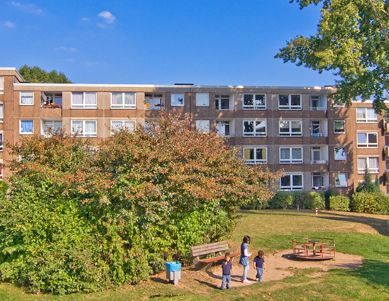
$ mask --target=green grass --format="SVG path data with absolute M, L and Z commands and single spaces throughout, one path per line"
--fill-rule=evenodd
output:
M 330 237 L 336 240 L 337 251 L 364 256 L 364 266 L 355 270 L 333 270 L 318 278 L 309 277 L 316 270 L 299 270 L 294 276 L 278 281 L 232 289 L 228 291 L 221 291 L 207 284 L 193 281 L 190 286 L 176 287 L 151 280 L 135 286 L 127 286 L 99 293 L 84 295 L 79 294 L 66 296 L 32 295 L 27 293 L 21 288 L 6 283 L 0 284 L 0 300 L 10 301 L 29 300 L 33 301 L 42 300 L 59 300 L 63 301 L 78 300 L 208 300 L 216 301 L 221 300 L 389 300 L 389 216 L 380 216 L 344 213 L 322 213 L 317 217 L 309 212 L 283 211 L 244 211 L 231 238 L 231 243 L 234 247 L 238 247 L 243 234 L 249 234 L 252 238 L 252 249 L 263 248 L 267 253 L 290 248 L 292 238 L 319 237 Z

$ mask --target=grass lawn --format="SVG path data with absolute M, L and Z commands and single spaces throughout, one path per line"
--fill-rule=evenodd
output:
M 238 247 L 243 234 L 249 234 L 252 238 L 252 249 L 263 248 L 267 253 L 290 248 L 292 238 L 319 237 L 335 238 L 338 251 L 351 254 L 361 255 L 365 258 L 363 267 L 356 270 L 333 270 L 320 277 L 312 277 L 316 270 L 299 270 L 294 275 L 281 281 L 269 282 L 262 285 L 255 284 L 250 286 L 231 289 L 227 291 L 221 291 L 204 283 L 199 283 L 189 286 L 181 285 L 177 287 L 161 283 L 150 281 L 134 286 L 127 286 L 104 292 L 85 295 L 56 296 L 38 295 L 33 295 L 26 293 L 21 289 L 9 284 L 0 284 L 0 300 L 29 300 L 33 301 L 38 300 L 150 300 L 298 300 L 389 300 L 389 216 L 380 216 L 372 215 L 334 212 L 321 214 L 317 216 L 310 212 L 282 211 L 242 211 L 240 219 L 230 241 L 234 247 Z

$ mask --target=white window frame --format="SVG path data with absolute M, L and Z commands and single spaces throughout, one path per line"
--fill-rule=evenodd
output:
M 218 94 L 216 95 L 215 96 L 215 109 L 219 111 L 225 111 L 232 110 L 232 108 L 231 101 L 232 103 L 231 95 L 223 94 Z M 222 99 L 226 99 L 225 98 L 224 96 L 228 97 L 228 108 L 226 109 L 221 109 Z M 218 106 L 219 108 L 216 107 Z M 217 106 L 216 104 L 217 102 Z
M 210 133 L 210 120 L 201 119 L 200 121 L 200 119 L 195 121 L 196 123 L 196 130 L 200 133 L 208 133 L 206 134 Z M 205 123 L 203 122 L 207 122 L 207 128 L 206 128 L 202 126 L 198 126 L 202 123 Z
M 357 131 L 357 138 L 356 136 L 357 144 L 357 148 L 378 148 L 378 132 L 374 131 Z M 366 134 L 366 145 L 364 144 L 361 146 L 358 140 L 358 135 L 361 134 Z M 375 134 L 376 136 L 377 143 L 369 143 L 368 139 L 369 135 L 370 134 Z
M 302 110 L 302 96 L 301 94 L 278 94 L 278 109 L 281 110 Z M 300 97 L 300 104 L 299 106 L 293 105 L 291 103 L 292 96 L 296 96 L 297 95 Z M 288 105 L 280 105 L 280 96 L 285 96 L 288 95 Z
M 254 94 L 249 93 L 245 93 L 244 95 L 243 93 L 242 104 L 242 109 L 245 110 L 266 110 L 267 108 L 267 101 L 266 94 L 262 94 L 258 93 Z M 244 103 L 244 99 L 245 95 L 251 95 L 253 98 L 253 105 L 245 105 Z M 256 99 L 255 99 L 257 95 L 263 96 L 264 98 L 264 105 L 256 105 Z
M 19 105 L 24 106 L 33 106 L 35 101 L 34 98 L 34 92 L 32 91 L 21 91 L 19 95 Z M 32 99 L 32 103 L 22 103 L 22 100 L 23 98 L 27 93 L 31 98 Z M 24 93 L 25 95 L 23 95 Z
M 20 119 L 19 122 L 19 134 L 24 135 L 30 135 L 34 134 L 34 120 L 32 119 Z M 32 121 L 32 132 L 22 132 L 22 121 Z
M 334 150 L 334 160 L 337 161 L 343 161 L 347 160 L 347 152 L 345 147 L 341 146 L 342 147 L 336 147 L 335 145 Z M 336 154 L 336 149 L 343 149 L 343 150 L 345 154 L 345 158 L 343 159 L 337 159 Z
M 379 172 L 379 156 L 358 156 L 357 159 L 357 166 L 358 174 L 365 174 L 366 170 L 371 174 L 378 174 Z M 377 168 L 372 170 L 369 165 L 369 159 L 373 159 L 371 158 L 377 159 Z M 358 164 L 359 159 L 364 159 L 365 161 L 365 163 L 366 169 L 363 169 L 363 170 L 359 168 Z
M 80 137 L 97 137 L 97 125 L 98 127 L 97 119 L 72 119 L 71 122 L 70 127 L 71 125 L 71 134 L 73 135 L 77 134 L 79 138 Z M 96 125 L 96 132 L 94 133 L 86 134 L 85 131 L 85 126 L 86 122 L 91 122 L 89 121 L 94 121 Z M 79 122 L 81 121 L 82 123 L 82 133 L 73 132 L 73 123 L 75 122 Z
M 0 94 L 3 94 L 4 92 L 5 77 L 4 76 L 0 76 Z
M 75 91 L 71 93 L 71 108 L 74 109 L 97 109 L 97 92 L 77 92 Z M 73 95 L 74 93 L 78 94 L 82 93 L 83 95 L 82 104 L 80 105 L 74 105 L 73 102 Z M 91 105 L 90 104 L 86 105 L 85 102 L 85 96 L 87 93 L 90 94 L 95 94 L 95 104 Z
M 4 103 L 2 102 L 0 102 L 0 108 L 1 106 L 0 113 L 1 113 L 0 116 L 0 123 L 3 123 L 4 119 Z
M 62 120 L 58 119 L 42 119 L 41 122 L 41 135 L 47 137 L 49 136 L 47 135 L 49 134 L 45 133 L 43 124 L 45 123 L 43 122 L 54 122 L 52 123 L 60 121 L 61 123 L 61 130 L 63 125 Z
M 115 131 L 113 128 L 113 123 L 116 122 L 120 122 L 121 124 L 121 128 L 119 129 L 123 129 L 125 128 L 131 132 L 135 131 L 136 125 L 136 120 L 130 119 L 111 119 L 110 122 L 111 135 L 112 135 L 116 132 Z M 125 126 L 125 123 L 132 123 L 132 130 L 131 127 Z
M 312 188 L 317 188 L 315 187 L 321 188 L 325 187 L 325 174 L 324 174 L 321 172 L 312 172 L 311 175 L 311 182 Z M 314 182 L 313 180 L 315 176 L 321 176 L 323 180 L 323 185 L 319 186 L 314 186 Z
M 267 135 L 267 119 L 244 119 L 242 123 L 242 132 L 244 137 L 266 137 Z M 263 133 L 257 133 L 255 129 L 256 127 L 257 122 L 265 122 L 265 132 Z M 245 128 L 244 123 L 246 122 L 254 122 L 254 130 L 251 134 L 251 132 L 245 132 Z
M 199 107 L 209 107 L 209 93 L 196 93 L 196 106 Z
M 267 160 L 268 156 L 267 146 L 244 146 L 242 150 L 243 160 L 244 160 L 246 164 L 267 164 Z M 245 149 L 246 150 L 253 150 L 254 152 L 254 159 L 250 159 L 246 160 L 244 156 Z M 257 159 L 257 152 L 256 154 L 257 149 L 263 149 L 265 150 L 266 158 L 264 159 Z
M 360 107 L 361 108 L 356 108 L 356 117 L 357 123 L 376 123 L 378 121 L 378 117 L 377 113 L 376 113 L 374 108 Z M 375 119 L 368 118 L 368 112 L 369 110 L 373 110 L 375 114 Z M 361 119 L 362 118 L 358 118 L 358 110 L 364 110 L 364 113 L 366 117 Z
M 170 103 L 172 107 L 184 107 L 185 103 L 185 94 L 183 93 L 172 93 L 170 99 L 171 103 Z M 178 100 L 179 97 L 182 97 L 183 101 L 182 104 L 177 103 L 174 101 Z
M 296 137 L 296 136 L 300 137 L 302 136 L 303 126 L 302 120 L 293 119 L 286 119 L 284 120 L 279 120 L 279 136 L 286 137 Z M 293 133 L 292 130 L 292 122 L 294 122 L 297 121 L 300 123 L 301 127 L 301 131 L 297 133 Z M 287 133 L 281 133 L 281 129 L 280 124 L 282 122 L 288 122 L 289 126 L 289 132 Z
M 304 190 L 304 174 L 302 173 L 287 173 L 282 176 L 281 177 L 279 181 L 280 185 L 280 190 L 285 191 L 299 191 Z M 282 178 L 286 176 L 289 176 L 291 185 L 282 187 L 281 185 L 282 183 Z M 302 185 L 300 186 L 295 186 L 293 182 L 293 176 L 301 176 L 301 180 Z
M 132 92 L 111 92 L 110 95 L 110 105 L 111 109 L 136 109 L 137 103 L 136 93 Z M 116 104 L 113 104 L 113 94 L 120 94 L 120 93 L 122 94 L 121 101 L 122 99 L 122 103 L 120 105 Z M 127 94 L 132 94 L 134 98 L 134 104 L 125 104 L 125 95 Z
M 220 120 L 216 121 L 216 130 L 218 135 L 224 137 L 231 137 L 232 124 L 232 120 Z M 221 123 L 226 123 L 228 122 L 229 124 L 229 135 L 225 135 L 225 134 L 223 135 L 219 133 L 218 128 L 218 124 Z M 224 131 L 225 133 L 225 130 Z
M 280 146 L 279 149 L 279 164 L 303 164 L 304 155 L 304 151 L 302 146 Z M 300 149 L 301 151 L 301 159 L 293 159 L 292 155 L 293 153 L 293 149 Z M 284 149 L 288 149 L 289 151 L 289 159 L 282 159 L 281 156 L 281 150 Z
M 337 173 L 335 176 L 335 187 L 341 188 L 348 187 L 348 180 L 347 173 Z M 345 177 L 346 182 L 345 185 L 342 185 L 339 181 L 339 184 L 337 184 L 337 179 L 340 175 L 344 175 Z
M 346 121 L 342 119 L 337 119 L 339 120 L 334 120 L 333 123 L 333 132 L 335 135 L 340 134 L 345 134 L 346 132 Z M 338 122 L 342 122 L 343 124 L 343 131 L 341 132 L 336 132 L 336 129 L 335 124 Z
M 0 151 L 3 151 L 4 145 L 4 132 L 2 129 L 0 132 L 1 139 L 0 140 Z

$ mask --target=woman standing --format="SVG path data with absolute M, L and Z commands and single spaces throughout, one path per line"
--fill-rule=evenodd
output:
M 247 277 L 249 269 L 249 257 L 252 255 L 249 252 L 250 237 L 247 235 L 243 237 L 243 240 L 241 246 L 241 250 L 240 259 L 239 263 L 243 266 L 243 270 L 242 281 L 244 283 L 248 283 Z

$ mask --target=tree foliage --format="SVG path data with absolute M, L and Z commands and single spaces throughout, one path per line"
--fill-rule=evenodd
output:
M 48 72 L 37 66 L 32 66 L 24 65 L 18 69 L 19 73 L 21 74 L 25 81 L 33 83 L 71 83 L 71 82 L 63 72 L 59 72 L 55 70 L 50 71 Z
M 192 245 L 216 241 L 227 236 L 233 228 L 236 210 L 241 206 L 254 200 L 266 201 L 271 195 L 269 185 L 275 178 L 259 168 L 246 166 L 233 149 L 228 148 L 223 140 L 215 134 L 202 134 L 192 130 L 190 117 L 180 118 L 175 115 L 167 114 L 162 116 L 160 122 L 147 129 L 139 128 L 133 133 L 122 130 L 100 144 L 97 150 L 87 141 L 59 133 L 49 138 L 35 137 L 27 138 L 13 148 L 16 159 L 11 164 L 14 174 L 10 180 L 8 194 L 0 200 L 0 272 L 2 280 L 22 284 L 34 291 L 61 293 L 96 290 L 112 285 L 126 283 L 136 283 L 147 278 L 151 273 L 162 270 L 164 261 L 177 253 L 186 258 Z
M 308 37 L 298 36 L 288 42 L 286 47 L 282 48 L 276 57 L 282 59 L 286 62 L 292 62 L 318 71 L 331 70 L 341 78 L 336 82 L 337 90 L 334 96 L 336 102 L 350 104 L 352 99 L 373 99 L 375 106 L 378 111 L 386 108 L 384 101 L 388 97 L 389 71 L 389 0 L 289 0 L 299 4 L 301 9 L 310 5 L 322 3 L 321 17 L 316 34 Z

